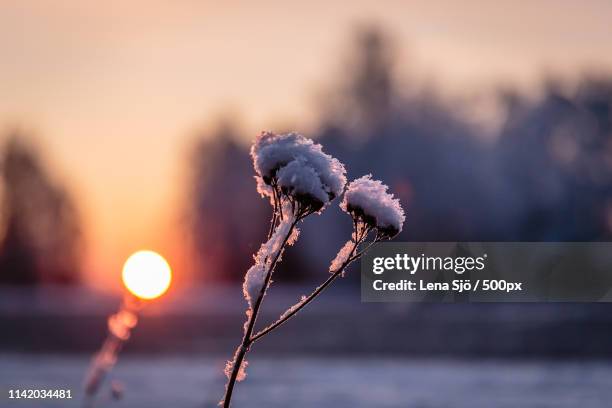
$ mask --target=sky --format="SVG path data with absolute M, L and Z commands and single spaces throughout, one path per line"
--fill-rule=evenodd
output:
M 497 84 L 516 84 L 528 88 L 548 73 L 573 74 L 586 69 L 612 69 L 612 2 L 604 0 L 464 1 L 443 0 L 403 1 L 369 1 L 355 0 L 294 2 L 280 1 L 257 2 L 176 0 L 93 1 L 75 0 L 0 0 L 0 143 L 5 130 L 17 126 L 33 134 L 47 156 L 54 173 L 71 188 L 83 218 L 87 236 L 86 269 L 91 282 L 100 287 L 112 287 L 124 259 L 134 250 L 151 247 L 169 256 L 171 264 L 182 266 L 185 244 L 179 228 L 188 149 L 198 131 L 211 128 L 221 115 L 238 120 L 247 135 L 289 123 L 304 132 L 317 116 L 316 91 L 342 73 L 342 58 L 356 25 L 375 22 L 395 38 L 401 70 L 420 80 L 432 81 L 450 93 L 468 93 Z

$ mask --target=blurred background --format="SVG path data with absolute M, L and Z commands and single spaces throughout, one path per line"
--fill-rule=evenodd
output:
M 347 165 L 349 179 L 370 173 L 386 182 L 401 200 L 408 216 L 401 241 L 608 241 L 612 233 L 612 4 L 605 1 L 449 1 L 228 2 L 164 1 L 105 2 L 8 0 L 0 3 L 0 370 L 0 388 L 72 388 L 78 396 L 89 358 L 104 339 L 106 317 L 117 309 L 121 298 L 120 270 L 128 254 L 145 247 L 164 254 L 174 269 L 174 284 L 169 293 L 146 310 L 113 376 L 126 385 L 125 397 L 116 406 L 213 406 L 223 393 L 222 367 L 239 341 L 246 304 L 241 293 L 241 280 L 269 227 L 270 205 L 257 195 L 248 148 L 260 130 L 297 131 L 315 139 Z M 612 392 L 606 379 L 612 374 L 612 309 L 606 304 L 360 304 L 358 275 L 355 269 L 307 311 L 253 348 L 247 381 L 236 388 L 237 406 L 540 407 L 606 406 Z M 327 276 L 328 264 L 349 236 L 352 224 L 334 203 L 324 214 L 306 220 L 298 244 L 289 250 L 278 270 L 261 321 L 270 321 Z

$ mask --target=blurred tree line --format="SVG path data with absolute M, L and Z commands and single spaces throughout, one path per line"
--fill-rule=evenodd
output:
M 346 163 L 350 180 L 370 172 L 387 183 L 403 203 L 408 218 L 399 240 L 416 241 L 574 241 L 611 240 L 612 236 L 612 75 L 585 76 L 575 86 L 553 81 L 544 84 L 540 98 L 532 99 L 511 88 L 500 91 L 494 97 L 503 109 L 501 124 L 494 135 L 486 135 L 452 102 L 436 95 L 433 89 L 415 84 L 407 91 L 397 70 L 395 45 L 385 33 L 370 27 L 357 32 L 340 77 L 328 88 L 320 102 L 320 123 L 314 134 L 307 134 L 322 143 L 327 151 Z M 192 147 L 189 164 L 187 211 L 199 279 L 216 281 L 242 278 L 267 231 L 270 212 L 269 204 L 257 196 L 248 144 L 255 136 L 241 134 L 236 123 L 226 119 L 214 132 L 200 135 Z M 62 185 L 50 176 L 37 150 L 20 134 L 11 135 L 0 153 L 0 284 L 71 283 L 79 280 L 80 224 L 74 203 Z M 334 203 L 327 211 L 305 223 L 296 249 L 288 251 L 277 279 L 298 280 L 326 273 L 331 258 L 349 237 L 351 224 Z M 293 129 L 270 129 L 279 132 Z
M 551 81 L 543 86 L 542 96 L 534 100 L 512 89 L 497 92 L 495 99 L 503 108 L 503 117 L 497 134 L 487 136 L 454 105 L 426 87 L 416 92 L 405 92 L 397 78 L 394 45 L 385 33 L 371 27 L 358 32 L 341 77 L 322 99 L 319 130 L 310 136 L 322 143 L 327 151 L 346 163 L 350 180 L 369 172 L 386 182 L 401 200 L 406 210 L 407 220 L 399 241 L 575 241 L 610 240 L 612 233 L 612 76 L 583 77 L 575 87 Z M 212 134 L 204 135 L 195 152 L 192 162 L 191 226 L 203 278 L 241 279 L 265 234 L 270 211 L 266 202 L 257 198 L 246 140 L 252 140 L 254 135 L 239 135 L 227 124 Z M 320 216 L 311 218 L 303 226 L 297 249 L 288 251 L 286 258 L 290 261 L 276 277 L 294 279 L 325 273 L 331 259 L 350 234 L 350 222 L 334 205 Z
M 39 284 L 69 284 L 79 281 L 80 225 L 74 204 L 65 189 L 52 179 L 35 148 L 26 139 L 25 135 L 15 132 L 9 135 L 0 155 L 0 284 L 24 285 Z

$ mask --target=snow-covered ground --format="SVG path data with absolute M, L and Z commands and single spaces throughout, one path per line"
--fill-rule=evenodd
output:
M 234 407 L 312 407 L 357 408 L 361 407 L 470 408 L 588 408 L 609 407 L 612 400 L 612 363 L 588 362 L 507 361 L 431 360 L 352 358 L 258 358 L 255 354 L 250 362 L 247 379 L 236 386 Z M 222 395 L 224 380 L 221 376 L 223 359 L 198 356 L 136 356 L 124 355 L 111 378 L 121 382 L 126 389 L 121 401 L 110 401 L 106 395 L 100 399 L 99 407 L 135 408 L 169 407 L 178 408 L 213 407 Z M 0 407 L 75 407 L 80 405 L 82 376 L 88 364 L 87 357 L 68 356 L 3 354 L 0 358 Z M 72 401 L 7 400 L 7 389 L 18 388 L 71 388 L 75 397 Z

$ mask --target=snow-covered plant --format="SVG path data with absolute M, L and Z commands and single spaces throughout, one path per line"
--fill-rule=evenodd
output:
M 256 320 L 273 272 L 285 248 L 297 240 L 299 232 L 295 225 L 309 215 L 321 212 L 335 198 L 342 194 L 346 185 L 345 167 L 338 160 L 324 153 L 321 145 L 297 133 L 279 134 L 263 132 L 256 140 L 251 149 L 251 153 L 256 173 L 257 188 L 261 195 L 270 199 L 273 211 L 268 238 L 254 257 L 255 264 L 247 271 L 243 285 L 243 292 L 248 304 L 243 339 L 232 360 L 227 363 L 225 371 L 228 378 L 225 395 L 220 404 L 229 408 L 235 383 L 245 378 L 247 362 L 245 358 L 253 343 L 284 323 L 309 303 L 339 276 L 343 275 L 346 268 L 350 263 L 360 258 L 371 245 L 382 240 L 392 238 L 400 232 L 405 218 L 399 201 L 387 192 L 387 186 L 367 175 L 350 183 L 339 206 L 352 217 L 354 229 L 351 238 L 343 247 L 332 262 L 328 279 L 308 296 L 302 296 L 301 300 L 282 314 L 277 321 L 258 332 L 254 332 Z
M 341 208 L 352 216 L 353 220 L 363 228 L 370 230 L 376 230 L 377 234 L 380 239 L 389 239 L 394 237 L 401 231 L 405 218 L 404 212 L 398 200 L 392 194 L 388 193 L 388 187 L 378 180 L 373 180 L 371 175 L 366 175 L 350 183 L 341 203 Z
M 273 215 L 283 217 L 283 203 L 291 204 L 291 213 L 297 218 L 306 216 L 311 213 L 321 211 L 326 204 L 342 193 L 346 183 L 345 168 L 338 160 L 324 153 L 320 144 L 316 144 L 311 140 L 297 133 L 291 133 L 278 135 L 270 132 L 263 132 L 256 140 L 251 149 L 251 155 L 256 173 L 258 190 L 262 196 L 268 196 L 275 210 Z

